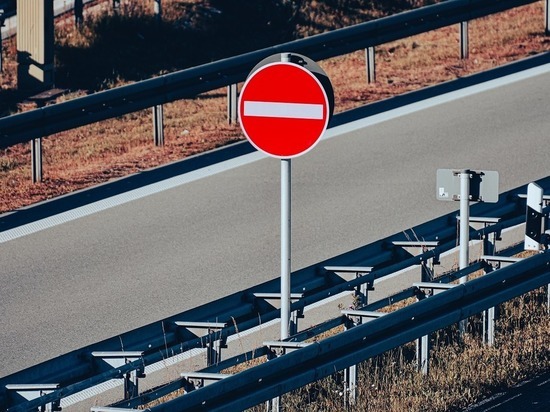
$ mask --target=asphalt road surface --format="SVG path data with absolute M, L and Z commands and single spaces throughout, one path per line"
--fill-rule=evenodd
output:
M 0 218 L 0 314 L 0 377 L 61 354 L 135 328 L 279 276 L 279 230 L 280 162 L 254 152 L 189 174 L 175 175 L 163 181 L 57 215 L 57 206 L 69 197 Z M 292 161 L 292 270 L 296 270 L 458 209 L 458 203 L 437 201 L 435 197 L 436 169 L 498 170 L 501 193 L 550 174 L 549 136 L 550 132 L 550 64 L 530 72 L 424 101 L 330 130 L 326 138 L 309 153 Z M 46 218 L 37 226 L 9 227 L 14 217 L 32 215 L 34 211 Z M 105 185 L 99 189 L 108 194 L 112 185 Z M 147 172 L 133 179 L 147 179 Z

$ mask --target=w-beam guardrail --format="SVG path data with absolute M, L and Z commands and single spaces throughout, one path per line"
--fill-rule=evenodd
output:
M 180 388 L 191 390 L 190 375 L 149 393 L 136 396 L 138 380 L 143 378 L 150 366 L 200 347 L 208 351 L 208 367 L 201 371 L 200 379 L 212 379 L 224 369 L 257 356 L 269 355 L 271 348 L 264 346 L 222 361 L 221 352 L 229 338 L 280 317 L 280 310 L 266 302 L 266 297 L 276 296 L 280 282 L 276 279 L 143 327 L 71 352 L 0 379 L 0 409 L 11 412 L 35 410 L 45 405 L 59 405 L 61 400 L 112 379 L 124 381 L 124 400 L 116 406 L 134 407 Z M 292 276 L 292 292 L 295 299 L 290 311 L 303 314 L 305 308 L 343 292 L 354 293 L 363 299 L 361 310 L 372 311 L 409 297 L 423 297 L 419 289 L 436 287 L 423 282 L 388 298 L 368 304 L 367 295 L 375 282 L 405 269 L 437 262 L 444 253 L 457 247 L 457 215 L 453 212 L 418 226 L 295 272 Z M 510 269 L 505 285 L 497 282 L 498 277 L 470 286 L 453 287 L 443 293 L 447 298 L 429 299 L 415 309 L 407 309 L 406 315 L 387 316 L 368 323 L 378 325 L 375 332 L 365 332 L 370 346 L 364 348 L 356 339 L 362 332 L 352 332 L 355 349 L 337 339 L 330 359 L 339 367 L 345 368 L 387 348 L 390 343 L 408 342 L 444 326 L 445 322 L 453 323 L 525 291 L 549 282 L 548 252 L 529 263 L 520 262 L 514 265 L 520 274 Z M 322 344 L 301 348 L 300 352 L 319 360 L 305 359 L 299 373 L 281 376 L 265 374 L 265 386 L 253 384 L 249 393 L 242 387 L 235 387 L 235 379 L 226 378 L 219 382 L 215 393 L 198 391 L 190 399 L 191 404 L 204 393 L 212 396 L 207 406 L 215 408 L 225 402 L 240 402 L 237 397 L 243 395 L 243 404 L 275 396 L 314 378 L 329 372 L 326 365 L 330 358 L 322 354 L 330 348 Z M 498 203 L 479 203 L 472 206 L 471 211 L 477 222 L 485 222 L 480 230 L 471 229 L 470 239 L 482 241 L 484 254 L 495 254 L 496 244 L 504 229 L 524 223 L 526 214 L 525 186 L 502 194 Z M 358 316 L 354 311 L 293 335 L 290 340 L 297 342 L 347 322 L 347 316 Z M 432 279 L 429 273 L 422 281 L 447 283 L 480 269 L 488 269 L 488 264 L 478 261 L 459 271 L 448 274 L 444 279 Z M 414 243 L 423 245 L 423 253 L 411 255 L 403 247 L 412 244 L 411 237 L 415 238 Z M 287 354 L 275 363 L 282 372 L 292 367 L 284 364 L 290 359 Z M 337 271 L 354 271 L 358 275 L 350 281 L 338 276 Z M 547 194 L 550 190 L 550 176 L 536 182 Z M 22 397 L 20 392 L 33 390 L 39 395 L 32 399 Z M 208 333 L 201 337 L 190 332 L 191 328 L 204 328 Z M 245 378 L 254 377 L 265 372 L 265 366 L 258 372 L 246 372 Z M 398 329 L 382 326 L 387 318 L 392 326 L 399 325 Z M 517 253 L 518 249 L 510 249 L 509 254 Z M 411 313 L 418 320 L 411 323 Z M 390 335 L 390 328 L 395 334 L 395 341 Z M 229 387 L 234 393 L 226 392 Z
M 356 25 L 266 48 L 256 51 L 191 68 L 61 103 L 21 113 L 0 119 L 0 149 L 67 130 L 181 99 L 194 97 L 199 94 L 244 81 L 251 69 L 264 58 L 277 53 L 290 52 L 305 55 L 314 60 L 321 60 L 342 55 L 454 24 L 468 21 L 512 8 L 532 3 L 538 0 L 452 0 Z
M 152 412 L 177 411 L 212 411 L 243 410 L 286 393 L 355 365 L 363 361 L 460 321 L 529 291 L 545 285 L 550 281 L 550 253 L 543 253 L 530 258 L 524 262 L 498 270 L 488 275 L 448 289 L 444 292 L 346 331 L 330 338 L 304 346 L 297 351 L 291 352 L 233 376 L 229 376 L 218 383 L 207 386 L 148 409 Z

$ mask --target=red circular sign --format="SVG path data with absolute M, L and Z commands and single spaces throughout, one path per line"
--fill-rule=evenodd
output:
M 318 141 L 326 129 L 329 118 L 329 103 L 326 92 L 317 78 L 308 70 L 299 65 L 288 62 L 278 62 L 264 65 L 250 75 L 244 85 L 239 98 L 239 115 L 241 127 L 245 135 L 254 147 L 273 157 L 280 158 L 290 158 L 299 156 L 310 150 Z

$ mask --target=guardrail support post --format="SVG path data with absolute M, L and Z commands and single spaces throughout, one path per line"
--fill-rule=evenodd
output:
M 232 84 L 227 86 L 227 108 L 228 124 L 232 124 L 237 122 L 237 117 L 238 95 L 237 84 Z
M 280 397 L 277 397 L 266 401 L 266 412 L 278 412 L 282 410 L 281 406 Z
M 367 80 L 369 84 L 374 83 L 376 80 L 375 63 L 375 50 L 374 46 L 371 46 L 367 48 L 366 47 L 365 52 L 367 71 Z
M 3 53 L 2 48 L 2 44 L 1 29 L 4 25 L 5 20 L 4 13 L 4 9 L 0 9 L 0 73 L 4 72 L 3 71 L 3 62 L 2 55 Z
M 357 398 L 357 386 L 358 376 L 357 365 L 352 365 L 344 370 L 344 400 L 346 407 L 350 406 L 355 405 Z M 348 330 L 350 328 L 354 326 L 354 324 L 349 318 L 344 325 L 344 330 Z
M 75 0 L 74 3 L 74 9 L 75 25 L 78 29 L 82 26 L 83 20 L 83 0 Z
M 421 268 L 421 282 L 428 282 L 432 281 L 435 276 L 435 265 L 440 263 L 439 260 L 439 253 L 435 253 L 434 256 L 424 260 L 424 259 L 420 262 Z M 422 254 L 427 252 L 430 248 L 434 248 L 439 246 L 439 241 L 423 241 L 419 240 L 417 241 L 392 241 L 393 245 L 404 248 L 420 248 L 420 253 Z
M 304 318 L 303 309 L 298 309 L 291 312 L 289 306 L 288 331 L 288 336 L 292 336 L 298 332 L 298 319 Z M 254 297 L 258 299 L 270 300 L 278 302 L 282 309 L 282 293 L 264 293 L 258 292 L 254 293 Z M 289 305 L 294 301 L 302 298 L 304 294 L 298 293 L 290 293 L 289 300 Z
M 31 158 L 32 180 L 33 183 L 38 183 L 42 182 L 43 175 L 42 174 L 42 138 L 36 138 L 31 141 Z
M 493 346 L 495 342 L 494 340 L 495 318 L 495 307 L 492 307 L 483 312 L 483 327 L 484 341 L 488 346 Z
M 325 266 L 323 270 L 331 272 L 349 274 L 354 274 L 356 279 L 366 276 L 366 282 L 361 283 L 359 286 L 356 286 L 353 297 L 354 301 L 353 306 L 356 308 L 368 305 L 368 291 L 374 290 L 374 276 L 371 274 L 373 267 L 345 266 Z
M 460 58 L 463 59 L 467 59 L 469 56 L 469 49 L 468 28 L 468 21 L 465 21 L 460 23 Z
M 60 385 L 58 384 L 9 384 L 4 387 L 9 391 L 17 392 L 17 395 L 27 400 L 33 400 L 59 389 Z M 41 411 L 48 412 L 61 411 L 60 400 L 57 400 L 43 405 L 42 404 L 39 410 Z
M 160 22 L 162 19 L 162 7 L 161 0 L 154 0 L 154 14 L 157 21 L 158 22 Z
M 344 401 L 346 406 L 350 406 L 355 405 L 357 398 L 358 374 L 357 365 L 352 365 L 344 370 Z M 359 310 L 342 310 L 342 314 L 347 317 L 344 323 L 344 328 L 346 331 L 355 326 L 363 323 L 363 319 L 375 319 L 385 315 L 386 313 Z
M 212 332 L 209 331 L 209 336 L 207 344 L 207 366 L 217 365 L 222 359 L 222 353 L 221 355 L 222 348 L 227 348 L 225 340 L 221 337 L 218 339 L 214 339 Z
M 297 350 L 310 344 L 309 343 L 299 342 L 290 342 L 281 340 L 279 341 L 272 341 L 264 342 L 263 345 L 268 347 L 269 349 L 267 356 L 268 361 L 284 355 L 289 351 Z M 278 412 L 282 410 L 281 397 L 280 395 L 265 402 L 267 412 Z
M 356 288 L 354 297 L 355 301 L 357 307 L 362 307 L 368 305 L 368 291 L 374 291 L 374 281 L 373 277 L 368 274 L 357 273 L 355 278 L 359 278 L 365 276 L 369 276 L 368 278 L 369 280 Z
M 495 306 L 483 311 L 483 338 L 485 343 L 490 346 L 494 345 L 494 335 L 495 325 L 496 311 Z M 494 255 L 496 251 L 496 241 L 500 239 L 500 232 L 494 232 L 490 235 L 485 235 L 483 239 L 483 251 L 484 255 Z M 485 222 L 485 227 L 489 226 Z
M 421 281 L 424 282 L 429 282 L 433 280 L 435 276 L 435 265 L 439 263 L 438 258 L 430 258 L 426 261 L 422 262 L 421 267 Z M 423 247 L 422 251 L 423 253 L 427 251 L 427 247 Z
M 193 329 L 204 331 L 206 331 L 206 335 L 204 335 L 204 339 L 207 356 L 207 367 L 217 364 L 221 361 L 222 357 L 221 352 L 222 348 L 227 348 L 226 341 L 226 337 L 221 330 L 226 327 L 226 323 L 216 322 L 206 322 L 184 321 L 175 321 L 176 326 L 186 328 L 191 331 Z
M 416 356 L 418 368 L 418 371 L 425 375 L 429 374 L 429 352 L 431 347 L 430 340 L 430 335 L 428 334 L 417 339 L 416 344 Z M 418 289 L 416 295 L 418 300 L 424 299 L 439 292 L 447 290 L 455 286 L 452 284 L 448 284 L 427 282 L 413 283 L 413 286 Z M 423 289 L 428 289 L 430 292 L 424 292 Z
M 163 105 L 162 104 L 158 105 L 155 105 L 152 110 L 153 112 L 153 120 L 154 138 L 154 142 L 155 146 L 160 146 L 158 147 L 164 146 L 164 133 L 163 110 Z
M 291 312 L 291 316 L 290 323 L 289 332 L 291 336 L 297 334 L 298 332 L 298 319 L 303 318 L 304 318 L 303 311 L 303 309 L 299 309 L 301 310 L 296 310 Z
M 131 399 L 139 394 L 138 385 L 139 380 L 138 377 L 138 373 L 135 369 L 133 371 L 126 373 L 124 377 L 124 400 L 128 400 Z
M 133 352 L 118 351 L 111 351 L 103 352 L 99 351 L 91 353 L 92 357 L 103 361 L 104 365 L 110 368 L 118 368 L 124 365 L 132 362 L 142 357 L 144 352 L 132 351 Z M 122 376 L 120 376 L 124 381 L 124 400 L 128 400 L 138 395 L 139 391 L 138 389 L 139 379 L 145 377 L 145 366 L 143 365 L 126 373 Z
M 492 307 L 482 312 L 482 323 L 483 329 L 482 333 L 483 343 L 484 343 L 490 346 L 494 345 L 494 330 L 495 318 L 496 314 L 495 307 Z M 492 265 L 489 268 L 484 270 L 485 274 L 487 274 L 493 271 Z
M 266 412 L 280 412 L 282 409 L 281 401 L 281 397 L 277 395 L 277 397 L 270 399 L 265 402 Z M 274 359 L 279 356 L 273 351 L 271 351 L 267 356 L 268 361 L 272 359 Z
M 92 357 L 103 360 L 104 364 L 111 368 L 118 368 L 128 363 L 135 361 L 143 356 L 143 352 L 133 352 L 116 351 L 112 352 L 92 352 Z M 120 378 L 124 379 L 124 400 L 132 399 L 139 394 L 139 378 L 145 378 L 145 367 L 144 365 L 126 373 L 122 376 Z
M 430 347 L 429 340 L 429 335 L 425 335 L 417 340 L 417 353 L 418 369 L 423 375 L 427 375 L 429 371 L 429 351 Z
M 482 312 L 483 340 L 484 343 L 490 346 L 494 345 L 495 341 L 494 335 L 495 327 L 495 321 L 499 314 L 499 308 L 493 306 Z M 483 255 L 482 259 L 488 262 L 496 262 L 496 269 L 500 269 L 503 265 L 507 265 L 521 261 L 523 258 L 518 258 L 487 255 Z M 495 267 L 488 265 L 484 270 L 485 275 L 494 271 Z

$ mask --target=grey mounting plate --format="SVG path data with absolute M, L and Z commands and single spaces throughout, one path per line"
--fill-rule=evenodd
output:
M 466 170 L 438 169 L 436 183 L 436 196 L 438 200 L 447 201 L 460 201 L 460 175 L 463 173 L 470 173 L 470 188 L 469 201 L 494 203 L 498 202 L 499 196 L 499 174 L 495 171 L 480 171 Z

